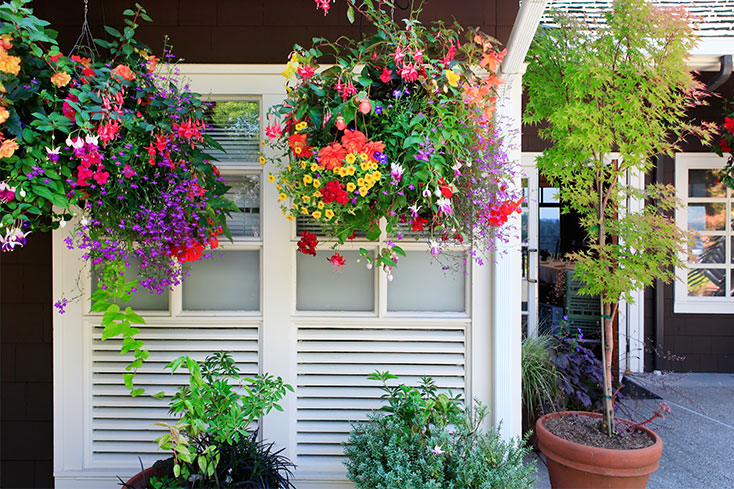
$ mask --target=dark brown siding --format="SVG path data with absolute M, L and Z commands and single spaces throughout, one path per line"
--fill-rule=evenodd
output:
M 53 418 L 52 385 L 52 345 L 51 234 L 32 234 L 26 248 L 0 255 L 0 436 L 0 488 L 52 488 L 52 424 Z
M 312 38 L 318 36 L 333 40 L 342 35 L 357 37 L 360 32 L 359 20 L 352 26 L 346 18 L 344 0 L 336 0 L 328 17 L 316 10 L 314 0 L 155 0 L 142 3 L 155 23 L 141 26 L 139 39 L 149 45 L 155 53 L 161 53 L 163 46 L 163 35 L 168 34 L 175 54 L 192 63 L 284 63 L 294 43 L 309 46 Z M 425 5 L 423 21 L 438 19 L 449 21 L 454 18 L 463 26 L 479 26 L 485 32 L 496 37 L 503 42 L 507 42 L 518 8 L 518 1 L 472 0 L 428 0 Z M 49 20 L 59 32 L 62 45 L 67 51 L 79 35 L 83 14 L 83 2 L 60 2 L 53 0 L 33 1 L 37 16 Z M 90 0 L 88 17 L 94 34 L 99 37 L 106 36 L 100 25 L 104 23 L 115 26 L 122 25 L 122 10 L 133 7 L 135 2 L 122 0 Z M 396 2 L 407 5 L 409 0 Z

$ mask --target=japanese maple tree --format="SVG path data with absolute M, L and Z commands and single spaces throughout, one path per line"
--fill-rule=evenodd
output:
M 659 279 L 668 282 L 674 278 L 673 266 L 682 266 L 679 255 L 687 235 L 677 227 L 668 214 L 677 206 L 674 188 L 656 183 L 641 190 L 626 183 L 626 175 L 647 174 L 653 167 L 652 156 L 676 153 L 683 138 L 693 135 L 707 141 L 712 130 L 709 126 L 688 119 L 687 109 L 702 102 L 704 91 L 685 63 L 687 54 L 696 42 L 691 17 L 683 7 L 658 7 L 642 0 L 618 0 L 600 25 L 589 25 L 564 15 L 554 17 L 558 28 L 541 27 L 528 54 L 529 66 L 524 80 L 529 99 L 525 115 L 527 123 L 543 124 L 538 134 L 551 143 L 537 161 L 538 167 L 554 185 L 559 186 L 565 209 L 577 212 L 588 236 L 586 249 L 567 256 L 575 262 L 575 275 L 585 283 L 582 293 L 601 296 L 604 379 L 604 425 L 611 436 L 613 424 L 612 380 L 613 324 L 620 300 L 633 301 L 632 292 Z M 624 207 L 628 198 L 646 199 L 642 211 L 632 212 Z

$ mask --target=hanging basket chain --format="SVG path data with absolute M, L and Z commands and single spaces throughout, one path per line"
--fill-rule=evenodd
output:
M 88 0 L 84 0 L 84 17 L 81 32 L 69 54 L 69 57 L 76 52 L 89 55 L 94 60 L 99 53 L 95 45 L 94 39 L 88 22 Z

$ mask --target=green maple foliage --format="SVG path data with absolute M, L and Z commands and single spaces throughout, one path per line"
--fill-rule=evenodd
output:
M 673 266 L 682 266 L 679 254 L 688 236 L 675 225 L 669 214 L 677 205 L 674 187 L 655 184 L 641 190 L 625 183 L 628 175 L 648 174 L 653 167 L 655 155 L 673 155 L 684 138 L 692 135 L 707 142 L 713 129 L 704 123 L 689 120 L 687 112 L 690 107 L 703 103 L 704 91 L 686 64 L 687 54 L 696 42 L 691 16 L 682 8 L 661 8 L 642 0 L 618 0 L 603 24 L 592 26 L 563 15 L 555 16 L 557 28 L 541 27 L 529 52 L 527 73 L 523 79 L 529 98 L 524 121 L 543 125 L 538 134 L 551 144 L 537 160 L 538 168 L 559 190 L 564 207 L 578 213 L 587 235 L 588 248 L 567 257 L 575 262 L 575 274 L 586 284 L 582 293 L 602 296 L 605 371 L 606 423 L 611 431 L 613 413 L 611 382 L 611 368 L 613 341 L 612 327 L 620 299 L 632 302 L 632 292 L 659 279 L 668 282 L 674 278 Z M 624 208 L 629 198 L 645 199 L 647 205 L 640 211 L 632 212 Z

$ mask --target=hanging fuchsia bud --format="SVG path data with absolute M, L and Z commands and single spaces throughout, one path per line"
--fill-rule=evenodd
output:
M 366 115 L 366 114 L 370 113 L 372 108 L 371 103 L 368 98 L 365 98 L 360 101 L 359 106 L 359 111 L 364 114 Z
M 346 127 L 346 124 L 344 118 L 340 115 L 339 115 L 336 120 L 336 126 L 337 130 L 343 131 Z

